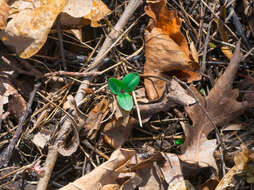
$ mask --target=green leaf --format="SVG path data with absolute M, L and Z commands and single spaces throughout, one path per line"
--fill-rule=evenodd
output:
M 215 44 L 211 42 L 210 45 L 211 48 L 216 48 L 216 45 Z
M 118 94 L 122 92 L 120 91 L 123 90 L 123 85 L 122 81 L 115 78 L 110 78 L 108 81 L 108 87 L 110 91 L 114 94 Z
M 136 87 L 138 84 L 140 80 L 140 75 L 139 77 L 138 73 L 130 73 L 126 75 L 122 80 L 123 86 L 123 90 L 128 93 L 132 92 Z
M 118 103 L 124 110 L 129 111 L 131 110 L 133 106 L 133 102 L 132 97 L 130 94 L 126 93 L 121 93 L 117 95 L 117 99 Z
M 175 143 L 178 145 L 182 145 L 184 142 L 184 138 L 179 138 L 181 139 L 176 139 Z
M 202 87 L 202 89 L 200 89 L 200 93 L 204 96 L 205 96 L 205 91 Z

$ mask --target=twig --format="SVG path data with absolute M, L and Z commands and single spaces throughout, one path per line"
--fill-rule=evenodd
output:
M 91 144 L 88 140 L 85 139 L 85 140 L 81 142 L 83 143 L 87 146 L 86 147 L 92 150 L 107 160 L 110 158 L 102 152 Z
M 41 178 L 40 179 L 37 186 L 36 190 L 46 190 L 48 185 L 48 182 L 51 176 L 52 171 L 53 171 L 56 160 L 58 156 L 58 154 L 57 147 L 55 145 L 51 145 L 50 147 L 49 145 L 49 149 L 46 160 L 45 165 L 44 164 L 45 175 Z
M 63 41 L 60 24 L 60 15 L 57 19 L 57 30 L 59 41 L 61 56 L 63 67 L 64 70 L 67 70 L 66 61 L 64 51 Z
M 62 75 L 67 76 L 78 77 L 82 77 L 95 76 L 103 74 L 100 72 L 73 72 L 61 71 L 57 71 L 55 72 L 46 73 L 44 76 L 46 77 L 57 76 L 64 76 Z
M 201 46 L 201 44 L 203 33 L 202 34 L 204 20 L 205 12 L 206 10 L 202 2 L 200 2 L 200 22 L 199 27 L 198 38 L 197 36 L 199 45 L 198 47 L 200 48 L 197 50 L 200 50 Z
M 25 112 L 19 121 L 19 123 L 14 135 L 11 140 L 7 148 L 2 152 L 0 162 L 0 167 L 5 166 L 7 166 L 12 156 L 14 148 L 20 138 L 21 135 L 24 130 L 24 129 L 23 125 L 28 116 L 31 112 L 31 107 L 34 100 L 35 95 L 39 88 L 40 88 L 41 84 L 41 82 L 37 82 L 34 86 L 34 88 L 32 92 L 30 94 L 29 100 L 27 104 L 27 108 L 26 108 Z
M 142 0 L 130 0 L 128 5 L 125 9 L 122 15 L 118 21 L 114 28 L 114 30 L 112 30 L 105 40 L 101 48 L 101 49 L 95 58 L 95 59 L 92 65 L 97 67 L 92 70 L 90 70 L 94 72 L 97 71 L 98 67 L 101 66 L 100 64 L 107 55 L 111 49 L 112 44 L 119 38 L 120 40 L 121 35 L 120 31 L 122 31 L 129 19 L 133 14 L 135 11 L 143 2 Z M 86 89 L 91 79 L 92 78 L 86 78 L 85 80 L 84 78 L 84 83 L 81 84 L 79 88 L 75 97 L 76 102 L 78 106 L 84 97 L 84 91 L 81 89 Z
M 207 32 L 204 46 L 202 61 L 202 65 L 200 71 L 202 72 L 200 73 L 204 73 L 206 69 L 206 62 L 207 48 L 209 42 L 210 32 L 212 21 L 209 22 L 209 23 Z
M 142 125 L 142 120 L 140 112 L 139 105 L 138 105 L 135 92 L 133 90 L 132 94 L 136 108 L 139 122 L 140 127 L 144 127 Z

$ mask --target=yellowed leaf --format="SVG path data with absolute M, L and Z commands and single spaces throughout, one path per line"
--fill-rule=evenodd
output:
M 6 26 L 7 19 L 9 14 L 9 6 L 7 5 L 6 0 L 0 0 L 0 29 L 3 30 Z
M 222 45 L 221 50 L 228 59 L 230 60 L 233 56 L 232 50 L 228 47 L 227 46 L 223 46 Z

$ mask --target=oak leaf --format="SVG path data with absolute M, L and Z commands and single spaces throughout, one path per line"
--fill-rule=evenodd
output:
M 159 1 L 149 1 L 146 7 L 146 14 L 150 16 L 150 21 L 145 34 L 145 51 L 146 61 L 144 67 L 144 75 L 165 76 L 164 73 L 168 73 L 170 76 L 175 75 L 180 78 L 189 82 L 200 79 L 199 68 L 198 60 L 194 60 L 189 50 L 188 43 L 183 35 L 180 30 L 181 26 L 181 19 L 177 15 L 177 10 L 168 10 L 166 7 L 166 0 L 161 0 Z M 149 99 L 152 100 L 160 98 L 166 87 L 166 82 L 156 78 L 150 78 L 144 80 L 145 86 L 147 93 Z
M 238 68 L 241 59 L 240 52 L 240 45 L 238 42 L 233 56 L 228 67 L 226 69 L 223 75 L 218 79 L 206 98 L 203 98 L 195 88 L 192 90 L 198 98 L 201 104 L 214 123 L 217 127 L 221 127 L 234 119 L 241 114 L 250 106 L 247 101 L 240 102 L 236 100 L 238 96 L 238 89 L 232 89 L 233 80 Z M 185 141 L 182 148 L 185 153 L 179 156 L 181 160 L 191 164 L 197 164 L 200 166 L 211 166 L 217 169 L 213 154 L 216 147 L 216 139 L 208 140 L 207 136 L 214 128 L 202 109 L 196 104 L 185 108 L 193 123 L 193 126 L 185 127 L 184 131 L 186 136 Z

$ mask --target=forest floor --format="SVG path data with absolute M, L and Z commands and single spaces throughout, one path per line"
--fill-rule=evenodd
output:
M 254 2 L 249 0 L 235 1 L 202 1 L 130 0 L 87 0 L 67 1 L 51 0 L 45 4 L 38 0 L 25 1 L 21 0 L 11 1 L 1 0 L 0 5 L 0 34 L 1 38 L 0 91 L 0 189 L 48 190 L 113 189 L 137 190 L 182 189 L 218 190 L 229 189 L 254 189 L 254 97 Z

